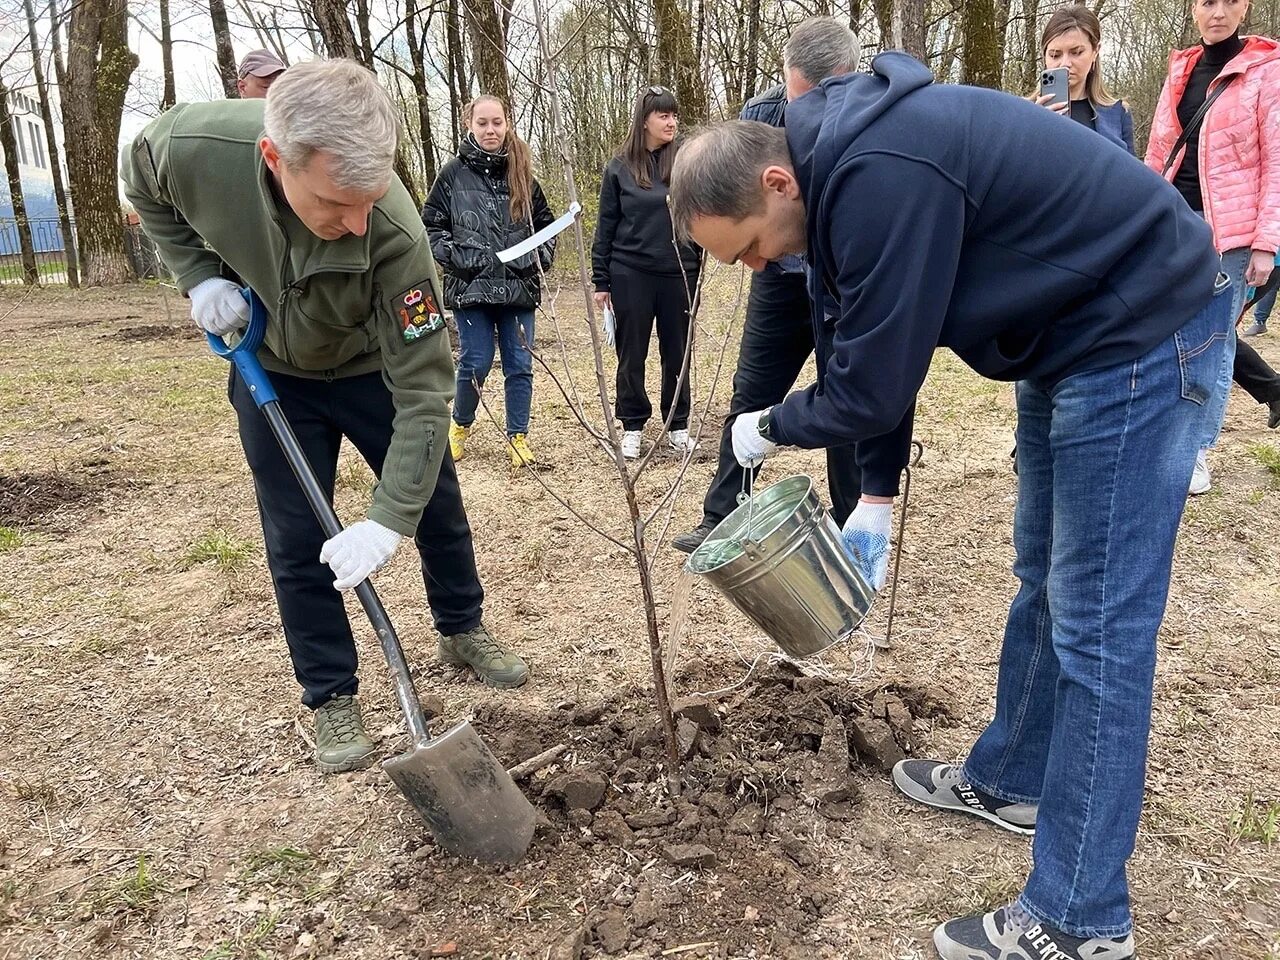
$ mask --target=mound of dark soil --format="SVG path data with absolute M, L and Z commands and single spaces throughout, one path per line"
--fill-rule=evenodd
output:
M 501 701 L 479 707 L 472 723 L 508 768 L 559 745 L 567 748 L 557 761 L 520 784 L 545 818 L 527 858 L 553 875 L 573 875 L 581 862 L 583 923 L 528 954 L 564 958 L 622 955 L 656 956 L 710 930 L 719 931 L 715 949 L 692 954 L 738 956 L 768 941 L 770 956 L 803 957 L 805 932 L 834 907 L 822 869 L 822 849 L 811 840 L 819 819 L 837 832 L 859 817 L 859 779 L 882 773 L 911 749 L 922 727 L 947 716 L 939 700 L 927 691 L 892 686 L 859 692 L 781 664 L 767 668 L 737 692 L 716 700 L 689 698 L 674 703 L 681 765 L 678 794 L 669 790 L 661 725 L 644 690 L 629 690 L 606 702 L 561 704 L 549 713 L 533 714 Z M 604 857 L 613 864 L 603 896 L 596 894 L 587 872 Z M 417 854 L 407 886 L 417 886 L 440 859 Z M 456 869 L 441 864 L 438 877 L 425 877 L 426 884 L 460 882 Z

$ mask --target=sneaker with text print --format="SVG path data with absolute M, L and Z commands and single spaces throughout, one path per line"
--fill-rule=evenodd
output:
M 1080 938 L 1064 933 L 1038 921 L 1015 903 L 990 913 L 951 920 L 935 928 L 933 941 L 940 960 L 1133 960 L 1137 957 L 1132 934 L 1120 938 Z
M 1029 804 L 1005 802 L 977 790 L 965 779 L 962 767 L 933 760 L 906 759 L 895 764 L 892 773 L 894 784 L 905 796 L 934 808 L 964 813 L 982 818 L 1008 831 L 1023 835 L 1034 835 L 1038 806 Z

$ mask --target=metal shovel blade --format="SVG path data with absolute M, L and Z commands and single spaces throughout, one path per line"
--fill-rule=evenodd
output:
M 535 810 L 469 724 L 464 721 L 426 743 L 415 743 L 408 751 L 383 762 L 384 769 L 428 825 L 440 847 L 450 854 L 487 862 L 514 863 L 523 857 L 532 839 L 535 823 Z

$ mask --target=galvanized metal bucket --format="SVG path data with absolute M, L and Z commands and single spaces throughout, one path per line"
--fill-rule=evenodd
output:
M 843 547 L 840 529 L 825 510 L 808 475 L 794 475 L 759 491 L 725 518 L 691 555 L 684 569 L 703 576 L 791 657 L 810 657 L 853 633 L 869 613 L 875 593 L 851 562 Z

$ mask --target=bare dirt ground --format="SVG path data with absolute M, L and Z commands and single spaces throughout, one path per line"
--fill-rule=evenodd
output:
M 315 773 L 297 722 L 303 718 L 267 576 L 250 482 L 225 398 L 225 369 L 191 332 L 183 301 L 157 287 L 0 294 L 0 957 L 295 958 L 842 957 L 893 960 L 922 957 L 935 922 L 1010 899 L 1028 867 L 1029 844 L 980 824 L 915 809 L 890 788 L 883 767 L 902 754 L 961 756 L 990 714 L 1004 611 L 1011 597 L 1011 389 L 980 381 L 940 354 L 923 395 L 917 434 L 929 450 L 915 477 L 896 645 L 861 676 L 854 651 L 838 648 L 807 674 L 764 664 L 708 711 L 690 710 L 684 725 L 689 791 L 676 805 L 664 800 L 650 730 L 647 651 L 635 577 L 624 554 L 584 528 L 527 475 L 510 475 L 497 429 L 478 430 L 461 470 L 493 631 L 527 655 L 535 674 L 525 690 L 499 694 L 434 662 L 434 635 L 412 552 L 404 549 L 378 581 L 427 694 L 448 723 L 467 717 L 507 764 L 562 743 L 568 752 L 523 785 L 547 818 L 525 863 L 503 870 L 446 859 L 380 769 L 326 778 Z M 1280 444 L 1257 406 L 1237 391 L 1214 468 L 1215 490 L 1189 506 L 1161 646 L 1146 809 L 1130 875 L 1143 958 L 1280 958 Z M 703 583 L 677 592 L 681 556 L 664 547 L 655 568 L 664 618 L 687 617 L 676 695 L 734 686 L 769 643 Z M 625 519 L 610 461 L 586 439 L 546 376 L 538 377 L 532 439 L 554 467 L 544 478 L 579 510 L 619 534 Z M 365 714 L 389 756 L 404 738 L 375 642 L 351 605 L 362 653 Z M 737 297 L 737 277 L 723 270 L 708 296 L 694 397 L 705 397 Z M 559 305 L 575 379 L 586 387 L 591 364 L 579 304 L 566 292 Z M 372 481 L 358 459 L 343 457 L 337 508 L 346 519 L 358 518 Z M 670 532 L 693 526 L 713 464 L 705 458 L 690 467 Z M 790 452 L 770 466 L 766 480 L 801 471 L 823 477 L 820 454 Z M 658 458 L 642 490 L 654 499 L 678 472 L 675 460 Z M 712 449 L 729 392 L 723 381 L 703 438 Z M 540 318 L 539 346 L 554 357 L 551 322 Z M 1258 346 L 1280 364 L 1275 334 Z M 851 778 L 839 776 L 852 743 Z

